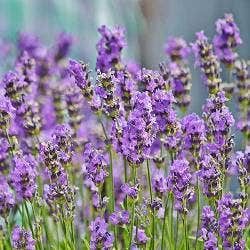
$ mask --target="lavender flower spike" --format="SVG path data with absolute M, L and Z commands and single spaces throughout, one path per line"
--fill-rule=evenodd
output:
M 35 250 L 35 241 L 32 237 L 32 235 L 30 231 L 26 231 L 25 229 L 18 226 L 16 226 L 13 231 L 12 234 L 12 245 L 14 249 L 19 250 Z

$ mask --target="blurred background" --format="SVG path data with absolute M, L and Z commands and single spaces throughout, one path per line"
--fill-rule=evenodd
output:
M 74 44 L 71 56 L 89 63 L 93 69 L 95 65 L 96 52 L 95 47 L 98 40 L 98 36 L 97 29 L 102 23 L 110 26 L 121 25 L 125 27 L 128 45 L 124 55 L 127 60 L 132 59 L 145 67 L 158 68 L 158 63 L 166 59 L 164 52 L 164 45 L 167 39 L 170 35 L 183 37 L 188 43 L 194 41 L 196 31 L 204 30 L 208 37 L 212 39 L 215 32 L 215 21 L 226 13 L 233 13 L 236 22 L 240 29 L 243 43 L 238 50 L 240 56 L 246 59 L 250 57 L 250 0 L 143 0 L 0 0 L 0 35 L 2 47 L 5 45 L 4 41 L 15 43 L 17 36 L 20 31 L 30 32 L 39 36 L 44 43 L 50 46 L 58 33 L 64 31 L 70 33 L 74 38 Z M 193 68 L 193 57 L 190 58 L 193 82 L 192 93 L 192 102 L 189 110 L 201 114 L 201 106 L 206 98 L 207 92 L 200 79 L 199 70 Z M 3 52 L 0 55 L 3 64 L 9 63 L 4 57 Z M 232 101 L 231 107 L 236 115 L 235 106 Z M 14 55 L 14 47 L 11 47 L 10 53 Z M 2 65 L 2 70 L 7 65 Z

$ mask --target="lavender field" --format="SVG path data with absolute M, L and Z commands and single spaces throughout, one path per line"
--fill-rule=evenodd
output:
M 66 32 L 61 32 L 50 45 L 45 45 L 40 38 L 31 33 L 20 32 L 16 44 L 0 46 L 6 61 L 11 52 L 16 51 L 14 61 L 4 73 L 0 82 L 0 250 L 16 249 L 21 250 L 75 250 L 125 249 L 164 250 L 220 249 L 231 250 L 250 249 L 250 209 L 249 205 L 250 183 L 250 61 L 237 51 L 244 41 L 232 14 L 226 14 L 214 22 L 214 36 L 208 37 L 204 31 L 197 31 L 194 42 L 187 42 L 181 37 L 169 36 L 158 51 L 164 55 L 164 60 L 151 69 L 132 59 L 124 59 L 124 52 L 129 45 L 126 38 L 127 33 L 124 27 L 102 25 L 95 32 L 99 35 L 96 44 L 95 66 L 90 68 L 88 58 L 76 59 L 69 54 L 74 47 L 75 38 Z M 199 96 L 191 95 L 192 85 L 191 71 L 195 69 L 200 74 L 199 83 L 205 91 L 206 96 L 198 114 L 191 112 L 189 108 L 191 101 Z M 233 100 L 237 104 L 237 118 L 229 107 Z

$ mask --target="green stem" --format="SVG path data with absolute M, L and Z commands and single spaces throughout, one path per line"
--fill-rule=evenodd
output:
M 131 219 L 130 231 L 129 238 L 129 248 L 127 249 L 130 249 L 132 245 L 133 228 L 134 224 L 135 214 L 135 202 L 133 198 L 132 202 L 132 206 Z M 135 186 L 136 183 L 136 170 L 134 166 L 132 166 L 132 179 Z
M 174 221 L 173 217 L 174 207 L 174 200 L 172 192 L 170 195 L 171 199 L 170 214 L 170 235 L 171 241 L 172 243 L 174 239 L 173 238 L 173 227 Z
M 123 158 L 124 166 L 124 182 L 127 183 L 128 182 L 127 169 L 127 161 L 125 157 Z M 127 209 L 127 195 L 124 200 L 124 204 L 126 211 Z
M 165 246 L 164 242 L 165 232 L 166 222 L 168 210 L 168 200 L 169 196 L 166 201 L 164 213 L 163 224 L 162 228 L 161 243 L 161 250 L 164 250 L 164 244 Z M 170 245 L 169 234 L 168 230 L 166 233 L 167 235 L 169 245 Z
M 199 180 L 197 176 L 196 187 L 197 185 L 197 225 L 196 234 L 195 249 L 197 249 L 198 238 L 200 227 L 200 195 Z
M 10 229 L 7 217 L 4 218 L 7 234 L 7 240 L 9 248 L 10 250 L 11 248 L 11 235 L 10 237 L 11 233 L 10 235 Z
M 179 227 L 179 214 L 177 210 L 176 226 L 175 239 L 175 248 L 174 249 L 176 250 L 177 248 L 178 239 Z
M 189 248 L 188 240 L 187 227 L 187 222 L 186 215 L 184 215 L 183 222 L 184 231 L 185 239 L 185 249 L 188 250 Z
M 112 152 L 111 145 L 109 147 L 109 153 L 110 165 L 110 169 L 109 178 L 110 184 L 109 184 L 111 188 L 111 212 L 112 214 L 115 210 L 115 202 L 114 185 L 113 168 Z M 119 249 L 117 247 L 117 229 L 115 225 L 114 224 L 113 228 L 115 239 L 115 249 Z
M 151 177 L 150 166 L 150 162 L 151 161 L 147 160 L 147 172 L 148 182 L 150 194 L 151 207 L 152 206 L 153 200 L 153 194 L 152 190 Z M 155 222 L 154 209 L 152 212 L 152 230 L 151 228 L 152 232 L 152 237 L 150 245 L 151 247 L 149 248 L 154 249 L 154 245 L 155 229 Z
M 26 201 L 24 201 L 24 206 L 26 211 L 27 219 L 28 217 L 28 222 L 30 229 L 32 233 L 33 238 L 35 239 L 36 238 L 34 232 L 32 224 L 32 222 L 29 212 Z
M 115 210 L 115 202 L 114 185 L 113 167 L 112 152 L 112 148 L 110 143 L 109 145 L 109 138 L 106 131 L 105 127 L 102 121 L 101 115 L 98 115 L 98 119 L 102 127 L 103 132 L 105 136 L 105 138 L 108 144 L 108 148 L 110 164 L 109 173 L 109 186 L 111 189 L 111 204 L 110 213 L 113 213 Z M 119 249 L 117 247 L 117 230 L 116 226 L 113 226 L 114 235 L 115 241 L 115 249 Z

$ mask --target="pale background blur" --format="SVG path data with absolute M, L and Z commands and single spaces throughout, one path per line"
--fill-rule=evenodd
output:
M 177 36 L 181 36 L 189 42 L 193 41 L 195 37 L 195 32 L 202 30 L 212 39 L 215 31 L 214 22 L 226 13 L 233 13 L 236 21 L 241 31 L 241 35 L 244 43 L 239 47 L 239 55 L 245 58 L 250 58 L 250 0 L 140 0 L 30 0 L 0 0 L 0 37 L 9 41 L 15 42 L 18 32 L 23 31 L 31 32 L 37 34 L 48 45 L 52 44 L 54 38 L 60 31 L 66 31 L 73 35 L 75 42 L 71 56 L 89 62 L 94 69 L 96 55 L 95 46 L 98 39 L 97 29 L 101 24 L 114 25 L 123 25 L 127 31 L 128 46 L 125 51 L 125 57 L 132 59 L 147 67 L 157 68 L 158 63 L 166 59 L 164 52 L 164 43 L 169 35 Z M 192 95 L 193 97 L 190 110 L 201 113 L 201 107 L 207 94 L 206 90 L 200 80 L 199 71 L 193 69 L 193 59 L 190 58 L 193 80 Z M 236 114 L 235 105 L 231 104 L 234 112 Z

